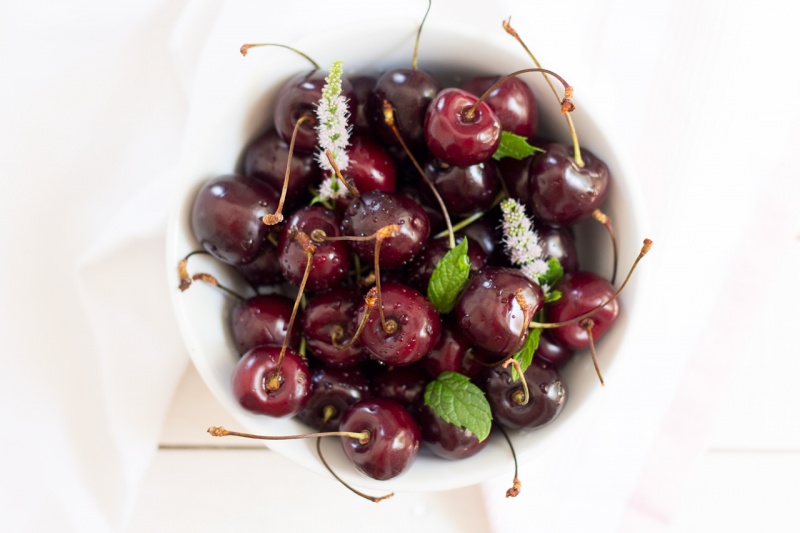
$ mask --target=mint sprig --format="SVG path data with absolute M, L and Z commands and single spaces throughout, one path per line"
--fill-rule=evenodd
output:
M 532 155 L 537 152 L 544 151 L 540 148 L 530 145 L 525 137 L 506 131 L 502 131 L 499 146 L 491 158 L 499 160 L 505 157 L 510 157 L 514 159 L 520 160 Z
M 553 257 L 547 260 L 548 269 L 545 273 L 539 276 L 539 284 L 541 285 L 546 283 L 552 288 L 558 280 L 564 275 L 564 271 L 558 259 Z
M 454 248 L 448 251 L 435 267 L 427 288 L 427 297 L 441 314 L 449 313 L 454 307 L 460 293 L 469 276 L 470 263 L 467 253 L 469 251 L 466 237 Z
M 530 365 L 533 359 L 535 352 L 538 347 L 540 338 L 542 332 L 542 328 L 535 328 L 530 330 L 528 337 L 524 345 L 521 350 L 512 356 L 515 360 L 519 362 L 521 371 L 524 373 L 525 371 Z M 511 366 L 512 378 L 515 381 L 519 380 L 520 376 L 517 371 L 515 366 Z
M 475 434 L 481 442 L 488 437 L 491 429 L 492 416 L 489 404 L 482 390 L 465 375 L 455 372 L 446 371 L 439 375 L 437 379 L 430 382 L 425 389 L 424 398 L 425 404 L 431 408 L 436 415 L 450 423 L 468 430 Z

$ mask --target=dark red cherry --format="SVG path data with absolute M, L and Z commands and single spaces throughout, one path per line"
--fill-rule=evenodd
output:
M 431 156 L 425 163 L 423 168 L 439 193 L 450 215 L 460 217 L 465 217 L 490 208 L 500 189 L 500 176 L 494 161 L 490 159 L 479 163 L 464 167 L 448 165 Z M 423 194 L 430 194 L 428 187 L 423 187 Z
M 508 190 L 510 197 L 518 200 L 523 203 L 527 202 L 529 198 L 530 182 L 530 166 L 533 160 L 533 155 L 519 160 L 509 157 L 502 158 L 497 163 L 502 179 Z
M 266 286 L 282 282 L 283 278 L 278 260 L 277 249 L 268 239 L 258 256 L 252 261 L 246 264 L 240 265 L 236 265 L 235 267 L 253 287 Z
M 581 153 L 585 166 L 579 167 L 575 162 L 572 149 L 557 143 L 543 145 L 544 152 L 536 154 L 530 168 L 530 194 L 528 204 L 534 210 L 534 218 L 552 225 L 570 225 L 588 217 L 602 204 L 608 193 L 610 178 L 608 167 L 588 150 L 583 149 Z
M 478 220 L 470 224 L 456 235 L 464 234 L 477 243 L 484 252 L 487 264 L 495 266 L 508 266 L 509 264 L 504 245 L 502 244 L 501 217 L 501 213 L 498 206 L 488 212 Z
M 303 315 L 302 322 L 303 335 L 306 339 L 308 347 L 311 353 L 326 365 L 337 366 L 351 366 L 365 359 L 367 354 L 358 341 L 344 349 L 337 349 L 332 342 L 332 333 L 337 329 L 342 332 L 338 343 L 343 344 L 352 339 L 357 329 L 358 308 L 364 302 L 364 296 L 356 288 L 338 287 L 325 293 L 319 294 L 310 299 Z
M 298 415 L 299 419 L 318 431 L 337 431 L 344 414 L 349 407 L 357 402 L 371 397 L 370 384 L 368 379 L 356 368 L 340 368 L 320 367 L 311 371 L 312 387 L 309 399 L 305 407 Z
M 492 410 L 493 419 L 508 429 L 530 429 L 543 426 L 555 419 L 561 412 L 567 400 L 567 391 L 556 368 L 536 358 L 524 373 L 530 396 L 527 404 L 522 404 L 524 396 L 521 380 L 512 381 L 511 369 L 498 366 L 487 369 L 483 375 L 483 388 Z
M 536 100 L 529 86 L 516 76 L 508 79 L 488 95 L 485 101 L 494 112 L 500 121 L 503 130 L 508 131 L 527 138 L 534 137 L 538 124 L 538 114 Z M 502 77 L 498 76 L 484 76 L 471 79 L 462 85 L 462 89 L 480 97 L 495 83 Z
M 428 355 L 419 362 L 432 378 L 438 377 L 442 372 L 449 371 L 461 373 L 471 378 L 477 377 L 483 367 L 480 363 L 475 351 L 467 337 L 463 334 L 457 322 L 451 314 L 444 319 L 442 333 L 440 339 Z
M 294 416 L 303 408 L 308 400 L 311 388 L 311 376 L 305 362 L 291 349 L 286 350 L 278 375 L 280 386 L 274 390 L 268 390 L 267 383 L 275 375 L 281 346 L 261 345 L 253 348 L 240 359 L 233 373 L 233 392 L 242 407 L 256 413 L 276 417 Z
M 560 367 L 567 363 L 573 357 L 574 351 L 559 344 L 552 340 L 548 329 L 541 334 L 538 346 L 535 352 L 535 357 L 553 365 L 553 366 Z
M 297 286 L 301 283 L 307 264 L 307 256 L 302 245 L 294 237 L 296 231 L 301 231 L 309 235 L 316 229 L 324 231 L 326 235 L 332 237 L 341 236 L 341 215 L 322 206 L 316 205 L 302 208 L 292 214 L 283 226 L 278 243 L 278 257 L 282 272 L 287 281 Z M 316 244 L 311 267 L 305 288 L 310 291 L 320 291 L 336 286 L 347 277 L 350 264 L 350 251 L 347 241 L 331 241 Z
M 420 407 L 423 403 L 425 389 L 431 378 L 418 364 L 386 368 L 372 378 L 372 390 L 374 396 L 396 401 L 408 409 L 414 410 Z
M 354 404 L 345 414 L 340 425 L 340 431 L 355 432 L 367 432 L 369 436 L 367 442 L 362 444 L 358 439 L 347 437 L 340 437 L 345 454 L 359 471 L 372 478 L 379 480 L 391 479 L 406 471 L 412 464 L 418 452 L 421 440 L 421 432 L 418 424 L 402 405 L 392 401 L 383 399 L 369 399 Z
M 428 284 L 436 266 L 450 249 L 447 236 L 435 239 L 429 239 L 421 252 L 415 256 L 406 268 L 407 276 L 406 283 L 421 292 L 427 295 Z M 486 265 L 486 256 L 479 244 L 467 237 L 468 241 L 467 247 L 470 264 L 470 275 L 475 274 Z M 459 236 L 455 242 L 460 243 L 464 236 Z
M 578 263 L 577 250 L 571 228 L 563 226 L 559 227 L 550 226 L 545 224 L 537 224 L 535 229 L 539 237 L 539 241 L 545 257 L 558 259 L 565 272 L 572 272 L 578 269 Z
M 388 152 L 379 144 L 367 137 L 361 136 L 356 136 L 351 139 L 351 143 L 347 150 L 349 157 L 349 165 L 344 172 L 346 178 L 351 179 L 360 193 L 364 193 L 375 190 L 394 192 L 396 184 L 396 173 L 395 164 Z
M 495 152 L 500 142 L 501 126 L 497 117 L 488 105 L 483 102 L 471 111 L 478 100 L 474 95 L 460 89 L 450 88 L 439 92 L 431 103 L 425 116 L 425 137 L 426 143 L 432 154 L 447 164 L 465 167 L 485 161 Z
M 234 174 L 217 177 L 205 183 L 198 192 L 191 213 L 191 225 L 194 236 L 209 253 L 223 262 L 235 265 L 246 264 L 256 259 L 265 247 L 270 228 L 260 220 L 265 215 L 274 212 L 277 207 L 279 194 L 271 186 L 252 177 Z
M 267 344 L 281 346 L 285 339 L 294 304 L 289 298 L 276 294 L 269 295 L 258 295 L 247 299 L 238 304 L 232 311 L 230 321 L 233 340 L 239 354 L 243 354 L 258 345 Z M 296 349 L 299 345 L 300 337 L 299 330 L 295 328 L 291 335 L 290 346 Z
M 456 305 L 454 312 L 459 324 L 467 338 L 484 352 L 499 359 L 515 353 L 522 347 L 528 336 L 528 324 L 542 306 L 544 298 L 541 288 L 526 277 L 517 269 L 498 267 L 488 267 L 469 280 Z M 515 294 L 519 289 L 529 307 L 528 311 L 523 311 Z
M 420 411 L 418 418 L 424 443 L 437 456 L 450 460 L 458 460 L 473 456 L 485 447 L 489 441 L 489 437 L 480 442 L 477 436 L 468 430 L 450 423 L 441 418 L 426 405 Z
M 243 164 L 244 174 L 257 178 L 268 183 L 277 191 L 281 191 L 284 184 L 287 165 L 289 161 L 289 144 L 280 137 L 273 127 L 253 140 L 245 150 Z M 310 187 L 318 183 L 321 179 L 320 168 L 313 154 L 295 151 L 291 157 L 290 174 L 287 187 L 286 206 L 291 207 L 306 191 Z
M 441 84 L 426 71 L 403 68 L 396 68 L 388 71 L 378 78 L 368 102 L 368 110 L 373 126 L 387 145 L 401 146 L 390 127 L 385 124 L 383 106 L 384 99 L 394 107 L 396 125 L 406 145 L 412 147 L 422 145 L 425 141 L 423 126 L 426 112 L 431 102 L 441 89 Z
M 381 191 L 370 191 L 353 200 L 345 211 L 342 226 L 346 235 L 355 236 L 370 236 L 383 227 L 393 224 L 399 225 L 401 234 L 385 239 L 382 243 L 380 251 L 380 266 L 388 268 L 396 268 L 403 265 L 417 254 L 423 247 L 430 231 L 429 220 L 422 207 L 411 199 L 397 194 Z M 374 240 L 350 242 L 353 251 L 366 261 L 370 262 L 374 261 L 375 244 Z
M 397 283 L 381 283 L 381 294 L 386 322 L 393 321 L 397 329 L 391 333 L 387 333 L 382 325 L 377 304 L 371 311 L 365 327 L 360 338 L 362 344 L 370 353 L 372 358 L 391 366 L 399 366 L 412 364 L 427 355 L 439 339 L 441 332 L 441 319 L 433 304 L 423 295 L 410 287 Z M 365 305 L 359 311 L 359 319 L 363 314 Z
M 325 82 L 326 72 L 316 70 L 308 73 L 301 74 L 291 79 L 282 87 L 275 100 L 274 115 L 274 121 L 277 132 L 285 142 L 290 143 L 295 125 L 300 117 L 307 115 L 314 117 L 314 121 L 306 121 L 300 126 L 295 143 L 295 150 L 302 152 L 315 152 L 318 148 L 318 141 L 315 126 L 316 117 L 315 112 L 320 99 Z M 342 77 L 342 94 L 348 101 L 348 109 L 352 111 L 353 102 L 357 102 L 352 86 L 348 80 Z
M 614 295 L 615 291 L 610 282 L 595 273 L 578 271 L 566 274 L 556 283 L 553 289 L 560 291 L 562 295 L 560 299 L 545 306 L 545 321 L 550 322 L 562 322 L 572 319 L 592 310 L 597 306 L 607 301 Z M 590 344 L 587 330 L 579 322 L 570 325 L 549 330 L 554 341 L 573 350 L 588 348 Z M 619 313 L 618 299 L 609 304 L 601 308 L 590 317 L 593 322 L 592 335 L 595 342 L 602 337 L 616 319 Z
M 367 107 L 368 103 L 369 97 L 375 86 L 377 79 L 371 76 L 361 75 L 348 78 L 352 84 L 357 104 L 349 108 L 355 133 L 361 135 L 370 133 L 371 128 L 371 124 Z

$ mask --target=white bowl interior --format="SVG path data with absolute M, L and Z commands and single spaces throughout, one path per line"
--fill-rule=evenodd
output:
M 177 290 L 176 265 L 188 252 L 199 249 L 189 226 L 190 211 L 197 189 L 208 179 L 234 171 L 244 146 L 271 121 L 271 103 L 284 81 L 309 68 L 301 57 L 279 49 L 259 49 L 243 60 L 230 50 L 207 50 L 200 76 L 193 123 L 187 138 L 168 233 L 167 267 L 172 283 L 173 303 L 192 361 L 217 400 L 249 431 L 270 435 L 306 433 L 308 428 L 295 420 L 270 418 L 249 413 L 240 407 L 230 391 L 231 376 L 238 357 L 228 334 L 228 313 L 235 303 L 215 289 L 199 286 L 183 293 Z M 377 73 L 396 66 L 409 67 L 418 21 L 407 19 L 391 19 L 343 27 L 337 31 L 291 43 L 325 66 L 337 59 L 343 60 L 346 75 Z M 450 84 L 477 74 L 503 74 L 532 66 L 518 45 L 499 30 L 497 36 L 476 35 L 467 28 L 454 28 L 430 19 L 426 24 L 424 43 L 420 50 L 420 66 Z M 356 486 L 379 491 L 433 491 L 468 486 L 505 473 L 511 477 L 512 462 L 506 443 L 497 434 L 487 448 L 473 458 L 453 463 L 422 452 L 409 472 L 387 482 L 374 481 L 355 471 L 347 462 L 336 439 L 328 439 L 323 448 L 329 462 L 341 477 Z M 562 373 L 570 396 L 562 415 L 546 428 L 511 434 L 518 456 L 523 463 L 551 465 L 560 459 L 588 421 L 592 397 L 602 393 L 588 354 L 578 354 Z M 640 248 L 644 221 L 637 182 L 630 177 L 588 111 L 580 107 L 573 115 L 582 144 L 608 163 L 613 181 L 605 210 L 611 215 L 619 236 L 620 279 Z M 621 315 L 614 328 L 597 344 L 605 378 L 612 382 L 624 364 L 626 336 L 642 279 L 636 275 L 622 296 Z M 576 228 L 582 268 L 609 275 L 612 263 L 608 238 L 599 223 L 582 223 Z M 523 77 L 533 88 L 539 101 L 541 131 L 548 136 L 569 144 L 568 132 L 556 101 L 539 74 L 528 74 Z M 302 466 L 329 476 L 317 457 L 314 440 L 272 442 L 267 446 Z M 211 271 L 231 286 L 239 283 L 228 269 L 204 256 L 194 256 L 190 265 L 192 271 Z

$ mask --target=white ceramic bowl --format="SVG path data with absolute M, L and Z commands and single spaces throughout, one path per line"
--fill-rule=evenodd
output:
M 245 61 L 228 51 L 213 59 L 218 70 L 197 84 L 203 92 L 195 99 L 202 113 L 193 122 L 180 169 L 180 181 L 169 224 L 167 262 L 175 311 L 187 346 L 197 370 L 220 403 L 249 431 L 267 435 L 307 433 L 308 427 L 292 419 L 274 419 L 249 413 L 239 406 L 231 392 L 231 375 L 238 358 L 228 332 L 228 315 L 235 302 L 208 286 L 196 286 L 182 294 L 177 288 L 176 264 L 190 251 L 200 249 L 189 227 L 190 211 L 196 191 L 207 180 L 233 171 L 245 145 L 272 119 L 271 104 L 282 84 L 294 75 L 308 69 L 308 64 L 294 54 L 261 48 Z M 323 447 L 327 459 L 343 478 L 354 485 L 375 491 L 435 491 L 471 485 L 502 474 L 511 477 L 513 465 L 504 439 L 496 437 L 482 452 L 464 461 L 449 462 L 422 452 L 408 472 L 384 483 L 363 476 L 347 463 L 337 439 L 327 439 Z M 499 30 L 496 36 L 476 35 L 467 28 L 453 28 L 431 19 L 425 25 L 424 52 L 419 65 L 446 82 L 456 82 L 477 74 L 502 74 L 533 66 L 518 45 Z M 413 21 L 387 19 L 326 32 L 337 38 L 318 36 L 291 43 L 312 57 L 344 60 L 345 75 L 374 74 L 392 67 L 409 66 L 417 26 Z M 562 455 L 589 422 L 592 401 L 602 392 L 588 355 L 579 353 L 562 374 L 570 397 L 560 417 L 543 429 L 512 435 L 519 459 L 528 469 L 569 459 Z M 588 88 L 576 88 L 577 111 L 573 114 L 582 144 L 607 162 L 613 179 L 605 210 L 612 216 L 618 234 L 621 275 L 640 249 L 645 224 L 636 180 L 624 169 L 620 158 L 606 141 L 601 126 L 593 122 L 590 111 L 581 106 L 581 96 Z M 622 296 L 621 315 L 613 329 L 597 344 L 605 379 L 611 383 L 624 371 L 625 343 L 643 278 L 637 275 Z M 596 223 L 582 223 L 577 229 L 581 267 L 608 275 L 610 271 L 610 249 L 604 230 Z M 528 74 L 522 78 L 531 84 L 539 100 L 540 132 L 569 144 L 570 139 L 558 105 L 539 74 Z M 329 476 L 317 457 L 314 440 L 269 442 L 270 449 L 313 471 Z M 235 287 L 239 282 L 224 268 L 203 256 L 195 256 L 190 264 L 191 271 L 210 270 Z M 254 58 L 259 54 L 270 57 L 268 62 Z

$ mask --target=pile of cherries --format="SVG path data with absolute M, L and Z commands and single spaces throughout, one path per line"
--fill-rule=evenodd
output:
M 590 216 L 606 198 L 610 179 L 606 165 L 584 148 L 577 163 L 572 147 L 537 139 L 537 103 L 528 85 L 514 76 L 479 99 L 501 76 L 471 78 L 459 88 L 443 88 L 434 75 L 417 68 L 394 68 L 377 77 L 357 76 L 341 81 L 349 105 L 352 134 L 344 177 L 358 192 L 325 205 L 310 202 L 323 176 L 315 156 L 319 150 L 314 115 L 326 75 L 317 69 L 293 77 L 279 92 L 274 106 L 274 123 L 245 147 L 239 171 L 210 180 L 198 191 L 191 214 L 191 229 L 204 251 L 239 271 L 256 293 L 240 301 L 230 313 L 230 333 L 239 357 L 232 378 L 232 392 L 246 410 L 276 417 L 295 416 L 316 430 L 339 432 L 346 455 L 360 471 L 375 479 L 389 479 L 407 470 L 423 442 L 433 453 L 447 459 L 466 458 L 480 451 L 489 441 L 443 420 L 422 401 L 427 384 L 445 371 L 463 373 L 485 392 L 495 423 L 512 430 L 538 428 L 552 421 L 563 409 L 568 393 L 558 369 L 605 332 L 619 314 L 616 300 L 595 311 L 588 328 L 586 320 L 543 331 L 531 366 L 523 373 L 530 395 L 501 363 L 520 350 L 528 339 L 530 321 L 559 323 L 591 311 L 614 296 L 613 284 L 594 273 L 580 271 L 571 225 Z M 557 258 L 566 273 L 553 288 L 562 297 L 547 304 L 542 288 L 511 266 L 503 246 L 497 197 L 515 197 L 532 214 L 546 258 Z M 455 232 L 455 241 L 467 240 L 471 274 L 451 313 L 440 314 L 425 294 L 434 269 L 450 248 L 448 217 L 456 224 L 470 216 L 476 220 Z M 543 151 L 523 159 L 492 159 L 504 130 L 522 136 Z M 285 182 L 284 221 L 271 226 L 261 219 L 277 212 Z M 304 283 L 303 297 L 295 299 L 296 288 Z M 438 193 L 437 198 L 417 165 Z

